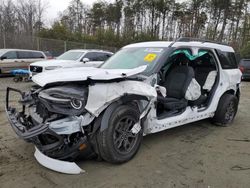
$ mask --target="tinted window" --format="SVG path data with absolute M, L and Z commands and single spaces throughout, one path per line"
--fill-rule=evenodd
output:
M 10 51 L 6 53 L 2 56 L 5 57 L 7 58 L 5 59 L 17 59 L 17 55 L 15 51 Z
M 52 57 L 52 55 L 49 51 L 45 51 L 47 52 L 44 52 L 47 57 Z
M 245 59 L 240 61 L 240 65 L 245 66 L 250 66 L 250 59 Z
M 85 58 L 87 58 L 91 61 L 99 61 L 98 58 L 98 53 L 94 52 L 90 52 L 88 53 L 83 57 Z
M 218 54 L 221 64 L 222 68 L 225 69 L 233 69 L 238 68 L 238 67 L 235 55 L 233 52 L 226 52 L 218 51 L 217 50 Z
M 21 59 L 29 59 L 33 57 L 32 52 L 26 51 L 19 51 L 18 54 L 18 58 Z
M 105 61 L 112 56 L 112 54 L 106 53 L 102 53 L 102 60 L 100 61 Z
M 108 53 L 98 52 L 91 52 L 87 53 L 84 57 L 85 58 L 87 58 L 91 61 L 106 61 L 109 57 L 113 56 L 112 55 Z
M 32 52 L 32 57 L 35 58 L 45 58 L 43 54 L 40 52 Z

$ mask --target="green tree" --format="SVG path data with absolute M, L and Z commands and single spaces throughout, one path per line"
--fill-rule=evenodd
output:
M 248 42 L 247 45 L 246 45 L 241 49 L 240 54 L 242 58 L 250 58 L 250 42 Z

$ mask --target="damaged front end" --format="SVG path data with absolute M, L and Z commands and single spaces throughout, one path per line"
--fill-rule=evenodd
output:
M 88 87 L 80 86 L 71 84 L 71 85 L 56 86 L 51 88 L 36 88 L 27 93 L 22 92 L 19 90 L 11 88 L 7 88 L 6 101 L 6 110 L 9 121 L 16 134 L 27 142 L 32 142 L 36 147 L 40 151 L 47 156 L 55 159 L 71 161 L 80 156 L 87 158 L 95 156 L 95 154 L 90 143 L 89 135 L 91 127 L 89 126 L 94 119 L 94 116 L 90 115 L 85 109 L 85 107 L 88 95 Z M 17 108 L 11 107 L 10 102 L 10 92 L 18 92 L 21 96 L 21 100 L 18 100 L 22 107 L 22 111 Z
M 125 104 L 136 109 L 140 115 L 138 122 L 131 127 L 131 135 L 136 135 L 142 132 L 142 123 L 153 105 L 157 95 L 155 88 L 148 84 L 136 79 L 112 78 L 112 79 L 106 82 L 102 80 L 98 80 L 93 83 L 93 79 L 85 82 L 74 81 L 70 82 L 60 82 L 48 83 L 45 85 L 40 85 L 32 88 L 30 92 L 23 92 L 19 90 L 11 88 L 7 88 L 6 99 L 6 112 L 10 123 L 17 135 L 26 141 L 34 144 L 36 148 L 35 156 L 39 163 L 46 167 L 59 172 L 68 173 L 79 173 L 83 171 L 77 165 L 66 161 L 74 161 L 77 157 L 87 159 L 96 157 L 103 160 L 103 154 L 100 148 L 99 136 L 109 127 L 110 118 L 118 106 Z M 12 104 L 11 93 L 19 93 L 21 98 L 18 102 L 21 108 L 15 107 L 16 103 Z M 68 168 L 60 168 L 63 166 Z

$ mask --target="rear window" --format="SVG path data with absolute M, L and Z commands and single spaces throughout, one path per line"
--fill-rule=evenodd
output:
M 232 52 L 225 52 L 218 50 L 217 53 L 218 51 L 219 60 L 220 58 L 221 65 L 223 69 L 234 69 L 238 68 L 238 64 L 236 60 L 235 54 Z
M 242 60 L 240 61 L 240 65 L 245 66 L 250 66 L 250 59 L 245 59 L 247 60 Z

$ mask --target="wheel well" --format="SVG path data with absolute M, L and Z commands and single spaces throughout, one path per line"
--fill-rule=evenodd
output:
M 224 94 L 228 94 L 235 95 L 239 100 L 240 96 L 240 90 L 239 87 L 235 93 L 235 90 L 231 89 L 225 92 Z
M 240 89 L 238 87 L 236 94 L 237 98 L 240 99 Z
M 141 114 L 141 112 L 142 108 L 141 110 L 139 103 L 137 102 L 144 100 L 144 101 L 148 101 L 148 98 L 144 96 L 140 95 L 133 94 L 127 95 L 127 94 L 125 95 L 118 100 L 121 101 L 122 104 L 125 104 L 130 105 L 138 109 Z
M 235 91 L 232 89 L 227 91 L 223 94 L 230 94 L 235 95 Z

